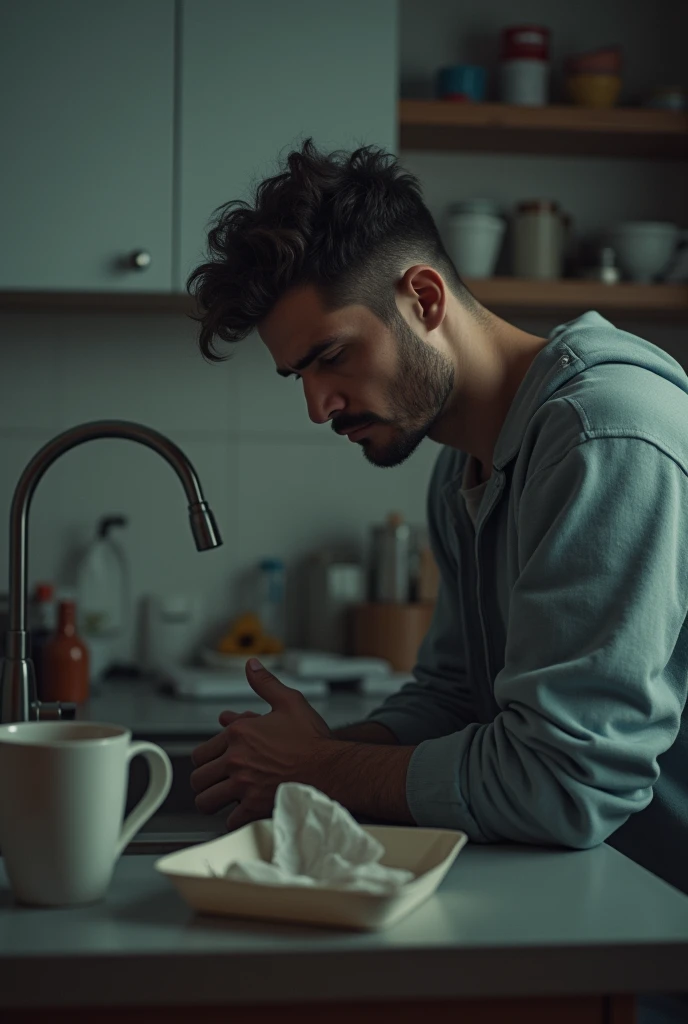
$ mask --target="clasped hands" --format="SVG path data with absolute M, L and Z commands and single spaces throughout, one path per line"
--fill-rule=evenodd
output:
M 283 782 L 292 781 L 318 786 L 320 774 L 332 734 L 326 723 L 299 691 L 285 685 L 254 658 L 246 664 L 246 675 L 251 688 L 271 706 L 268 713 L 223 711 L 219 717 L 223 730 L 197 747 L 191 757 L 195 768 L 190 779 L 192 788 L 197 794 L 195 804 L 200 811 L 211 815 L 230 803 L 239 802 L 227 818 L 227 830 L 233 831 L 252 821 L 271 817 L 277 787 Z

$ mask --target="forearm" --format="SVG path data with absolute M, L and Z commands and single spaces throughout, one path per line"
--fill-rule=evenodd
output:
M 304 782 L 314 786 L 355 814 L 378 820 L 415 825 L 406 798 L 406 780 L 408 765 L 416 747 L 391 744 L 349 742 L 336 739 L 324 740 Z
M 398 740 L 392 731 L 382 724 L 378 722 L 363 721 L 333 730 L 332 734 L 335 739 L 371 744 L 398 744 Z

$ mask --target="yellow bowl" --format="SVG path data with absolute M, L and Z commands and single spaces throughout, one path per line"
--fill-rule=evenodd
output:
M 610 108 L 616 105 L 621 88 L 621 79 L 618 75 L 603 74 L 578 74 L 568 76 L 566 83 L 569 97 L 575 105 L 599 108 Z

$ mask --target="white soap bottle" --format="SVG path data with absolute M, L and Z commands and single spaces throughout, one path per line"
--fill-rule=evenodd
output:
M 76 575 L 76 588 L 78 628 L 83 639 L 89 648 L 91 668 L 91 682 L 99 682 L 118 654 L 117 648 L 125 629 L 129 598 L 128 568 L 124 552 L 110 534 L 115 527 L 124 527 L 127 523 L 126 517 L 113 515 L 101 518 L 98 523 L 95 537 L 86 548 L 78 564 Z

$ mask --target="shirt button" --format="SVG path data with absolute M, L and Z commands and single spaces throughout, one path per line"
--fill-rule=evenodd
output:
M 561 359 L 561 364 L 565 366 L 570 362 L 570 358 L 568 355 L 564 355 Z

